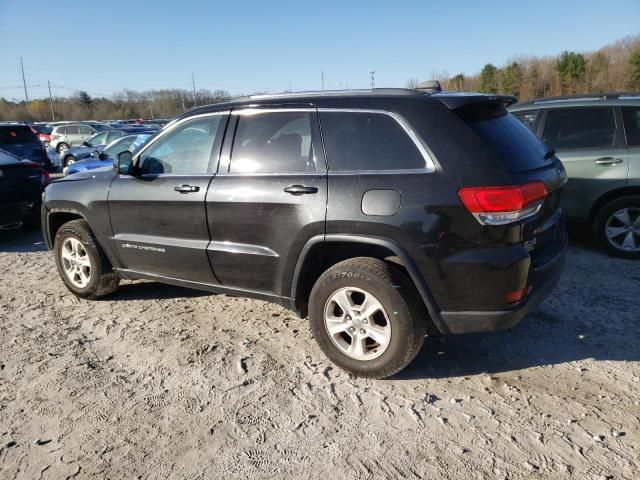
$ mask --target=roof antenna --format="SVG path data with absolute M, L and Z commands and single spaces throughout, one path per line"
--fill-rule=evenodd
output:
M 420 92 L 425 93 L 432 93 L 441 92 L 442 90 L 440 82 L 437 80 L 428 80 L 420 83 L 415 89 Z

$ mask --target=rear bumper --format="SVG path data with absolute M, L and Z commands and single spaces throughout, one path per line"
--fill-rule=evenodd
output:
M 529 312 L 537 307 L 554 289 L 558 283 L 565 264 L 565 253 L 567 245 L 566 238 L 563 247 L 557 255 L 539 267 L 532 267 L 529 273 L 529 283 L 532 287 L 531 293 L 516 306 L 508 310 L 490 311 L 445 311 L 441 312 L 442 319 L 451 334 L 457 334 L 479 332 L 485 332 L 508 329 L 517 325 Z

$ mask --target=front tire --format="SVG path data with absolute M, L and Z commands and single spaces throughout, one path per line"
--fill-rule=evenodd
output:
M 640 195 L 630 195 L 618 198 L 610 202 L 600 209 L 595 219 L 594 226 L 595 234 L 600 243 L 613 255 L 621 258 L 640 259 Z
M 423 344 L 426 333 L 427 314 L 423 304 L 411 281 L 400 267 L 373 258 L 359 257 L 338 263 L 322 274 L 312 289 L 309 304 L 310 325 L 314 338 L 327 357 L 341 368 L 357 376 L 381 379 L 386 378 L 400 371 L 414 359 Z
M 62 154 L 63 152 L 69 148 L 69 145 L 63 142 L 62 142 L 57 145 L 56 150 L 58 154 Z
M 54 252 L 57 269 L 66 287 L 76 296 L 87 299 L 97 299 L 107 295 L 118 289 L 119 279 L 85 220 L 74 220 L 63 225 L 56 234 L 54 244 Z

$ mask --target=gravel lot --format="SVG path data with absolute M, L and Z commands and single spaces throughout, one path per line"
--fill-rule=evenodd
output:
M 39 234 L 14 231 L 0 233 L 0 478 L 163 478 L 193 479 L 216 478 L 394 479 L 413 478 L 594 478 L 637 479 L 640 475 L 640 263 L 610 258 L 584 241 L 569 249 L 567 270 L 557 291 L 519 326 L 508 332 L 429 339 L 410 368 L 388 381 L 357 380 L 329 364 L 314 343 L 306 324 L 285 309 L 259 301 L 213 295 L 149 282 L 127 282 L 107 301 L 79 301 L 65 289 Z

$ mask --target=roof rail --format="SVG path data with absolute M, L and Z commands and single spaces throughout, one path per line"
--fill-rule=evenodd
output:
M 550 103 L 556 103 L 580 101 L 604 101 L 614 99 L 635 99 L 640 98 L 640 92 L 604 92 L 600 93 L 582 94 L 545 97 L 538 98 L 518 103 L 518 106 L 531 105 L 538 105 Z

